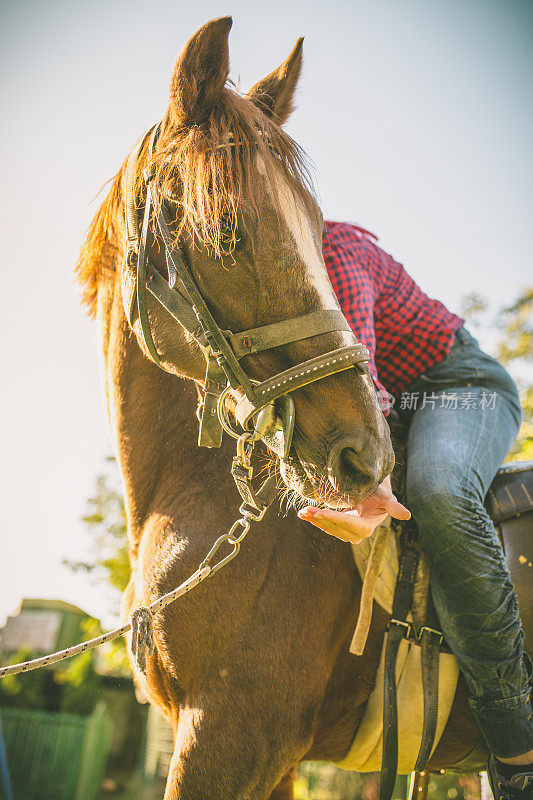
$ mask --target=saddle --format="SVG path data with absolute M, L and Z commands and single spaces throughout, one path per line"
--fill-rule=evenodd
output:
M 367 704 L 364 716 L 348 754 L 337 766 L 362 772 L 381 770 L 380 800 L 390 800 L 399 766 L 402 773 L 424 770 L 444 730 L 453 702 L 459 671 L 456 660 L 446 645 L 432 601 L 427 566 L 420 548 L 416 523 L 412 519 L 405 523 L 389 522 L 378 528 L 370 539 L 354 549 L 354 558 L 363 583 L 359 615 L 350 651 L 356 654 L 362 654 L 370 626 L 373 600 L 391 614 L 376 686 Z M 510 462 L 500 468 L 487 494 L 485 505 L 500 537 L 517 596 L 526 637 L 526 648 L 533 649 L 533 571 L 533 462 Z M 410 742 L 399 747 L 398 728 L 411 732 Z M 402 474 L 393 475 L 393 490 L 402 497 Z M 423 697 L 423 703 L 413 703 L 413 697 Z M 400 725 L 398 715 L 398 699 L 400 708 Z
M 485 501 L 486 508 L 499 534 L 519 604 L 521 618 L 526 637 L 526 649 L 533 653 L 533 465 L 533 461 L 505 463 L 499 470 L 490 488 Z

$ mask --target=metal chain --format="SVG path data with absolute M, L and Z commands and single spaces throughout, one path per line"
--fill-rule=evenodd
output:
M 53 664 L 94 648 L 98 647 L 123 635 L 132 629 L 132 622 L 141 614 L 147 615 L 151 623 L 152 616 L 163 609 L 198 585 L 209 576 L 214 574 L 236 557 L 239 552 L 241 543 L 249 531 L 251 522 L 259 520 L 241 506 L 242 516 L 234 522 L 229 531 L 221 536 L 216 540 L 208 553 L 195 572 L 177 588 L 171 591 L 149 605 L 135 610 L 129 622 L 124 625 L 92 639 L 45 656 L 8 666 L 0 667 L 0 677 L 17 674 Z M 232 548 L 229 554 L 222 558 L 212 567 L 210 563 L 219 549 L 226 541 Z M 135 656 L 139 664 L 144 660 L 137 655 L 137 646 Z M 152 647 L 148 646 L 150 653 L 153 648 L 153 640 Z M 239 528 L 241 529 L 239 534 L 235 535 Z

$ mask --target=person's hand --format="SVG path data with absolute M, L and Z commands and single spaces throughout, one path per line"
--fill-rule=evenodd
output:
M 391 490 L 390 477 L 387 477 L 374 493 L 353 509 L 338 511 L 327 508 L 306 507 L 298 512 L 298 516 L 302 519 L 310 522 L 321 530 L 342 540 L 356 544 L 360 543 L 363 539 L 369 537 L 388 515 L 400 520 L 408 520 L 412 514 L 396 499 Z

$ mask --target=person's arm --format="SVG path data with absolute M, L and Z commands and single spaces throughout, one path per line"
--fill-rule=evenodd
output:
M 300 518 L 310 522 L 324 532 L 351 543 L 358 544 L 365 538 L 371 536 L 374 531 L 385 519 L 389 515 L 397 519 L 406 520 L 410 518 L 411 514 L 396 498 L 392 493 L 390 481 L 388 476 L 371 496 L 367 498 L 353 509 L 341 511 L 325 508 L 306 507 L 297 513 Z

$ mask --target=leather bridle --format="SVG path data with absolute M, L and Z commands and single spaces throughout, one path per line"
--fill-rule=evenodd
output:
M 125 173 L 125 215 L 127 238 L 127 253 L 122 275 L 123 302 L 128 322 L 132 325 L 136 307 L 143 339 L 151 359 L 161 368 L 161 360 L 152 335 L 146 302 L 147 292 L 162 306 L 200 346 L 206 358 L 205 394 L 200 417 L 199 446 L 220 447 L 223 429 L 236 438 L 243 438 L 230 424 L 225 403 L 228 393 L 233 390 L 241 394 L 235 409 L 235 416 L 247 435 L 245 444 L 261 439 L 280 457 L 288 457 L 294 425 L 294 403 L 291 396 L 293 391 L 338 372 L 352 368 L 368 374 L 369 351 L 357 341 L 340 309 L 322 309 L 283 321 L 236 333 L 220 329 L 199 289 L 183 254 L 176 245 L 171 234 L 171 217 L 165 200 L 158 197 L 153 172 L 148 167 L 143 174 L 146 193 L 142 223 L 140 233 L 137 212 L 137 173 L 141 150 L 148 136 L 148 157 L 152 155 L 160 130 L 159 122 L 137 143 L 128 160 Z M 334 331 L 350 332 L 355 344 L 330 351 L 300 363 L 262 382 L 253 381 L 241 367 L 240 360 L 248 355 Z M 168 275 L 167 281 L 147 259 L 147 238 L 152 214 L 165 249 Z M 179 277 L 187 297 L 174 288 Z

